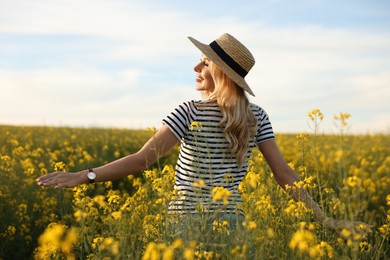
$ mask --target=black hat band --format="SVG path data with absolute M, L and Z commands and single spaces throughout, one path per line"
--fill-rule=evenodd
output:
M 220 58 L 233 70 L 239 75 L 244 78 L 248 73 L 245 69 L 244 69 L 233 59 L 220 47 L 216 41 L 214 41 L 209 45 Z

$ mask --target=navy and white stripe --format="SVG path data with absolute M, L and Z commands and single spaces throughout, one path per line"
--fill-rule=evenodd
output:
M 174 188 L 180 196 L 178 196 L 170 202 L 169 209 L 170 213 L 177 211 L 181 213 L 192 213 L 199 212 L 200 208 L 206 211 L 211 212 L 221 208 L 223 203 L 219 201 L 212 201 L 211 191 L 214 187 L 221 186 L 231 191 L 232 195 L 229 198 L 229 202 L 225 209 L 228 212 L 237 212 L 237 206 L 241 204 L 242 200 L 238 191 L 238 186 L 245 176 L 248 166 L 248 162 L 252 149 L 259 143 L 266 140 L 274 138 L 273 130 L 268 116 L 264 110 L 256 105 L 250 103 L 250 108 L 257 119 L 257 126 L 255 138 L 250 140 L 244 164 L 239 167 L 234 156 L 230 155 L 227 151 L 229 144 L 225 138 L 219 123 L 222 118 L 222 113 L 216 101 L 188 101 L 179 106 L 168 116 L 163 121 L 181 142 L 180 151 L 175 171 L 175 183 Z M 201 188 L 194 187 L 194 183 L 198 182 L 202 179 L 206 185 Z

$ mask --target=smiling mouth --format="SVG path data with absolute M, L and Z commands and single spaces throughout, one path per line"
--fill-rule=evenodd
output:
M 196 82 L 200 82 L 203 81 L 203 78 L 199 76 L 196 76 Z

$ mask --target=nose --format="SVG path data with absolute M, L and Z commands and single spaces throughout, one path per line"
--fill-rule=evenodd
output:
M 194 71 L 197 72 L 201 72 L 202 69 L 204 65 L 203 66 L 203 61 L 200 61 L 199 63 L 194 66 Z

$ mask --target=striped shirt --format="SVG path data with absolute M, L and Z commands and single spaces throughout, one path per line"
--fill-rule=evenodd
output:
M 242 203 L 241 197 L 238 191 L 238 186 L 245 176 L 247 171 L 249 158 L 252 150 L 259 143 L 266 140 L 274 138 L 273 130 L 268 116 L 264 110 L 256 105 L 250 103 L 250 108 L 257 119 L 257 125 L 255 137 L 250 140 L 245 160 L 242 166 L 238 166 L 235 156 L 227 152 L 229 145 L 219 124 L 222 118 L 222 113 L 216 101 L 190 101 L 184 103 L 179 106 L 170 114 L 163 121 L 181 142 L 180 152 L 175 170 L 175 179 L 174 188 L 177 192 L 177 196 L 169 203 L 168 213 L 178 212 L 181 214 L 189 213 L 210 212 L 214 212 L 222 209 L 226 212 L 237 212 L 237 206 Z M 227 201 L 213 200 L 212 192 L 214 187 L 222 187 L 229 191 L 230 195 Z

